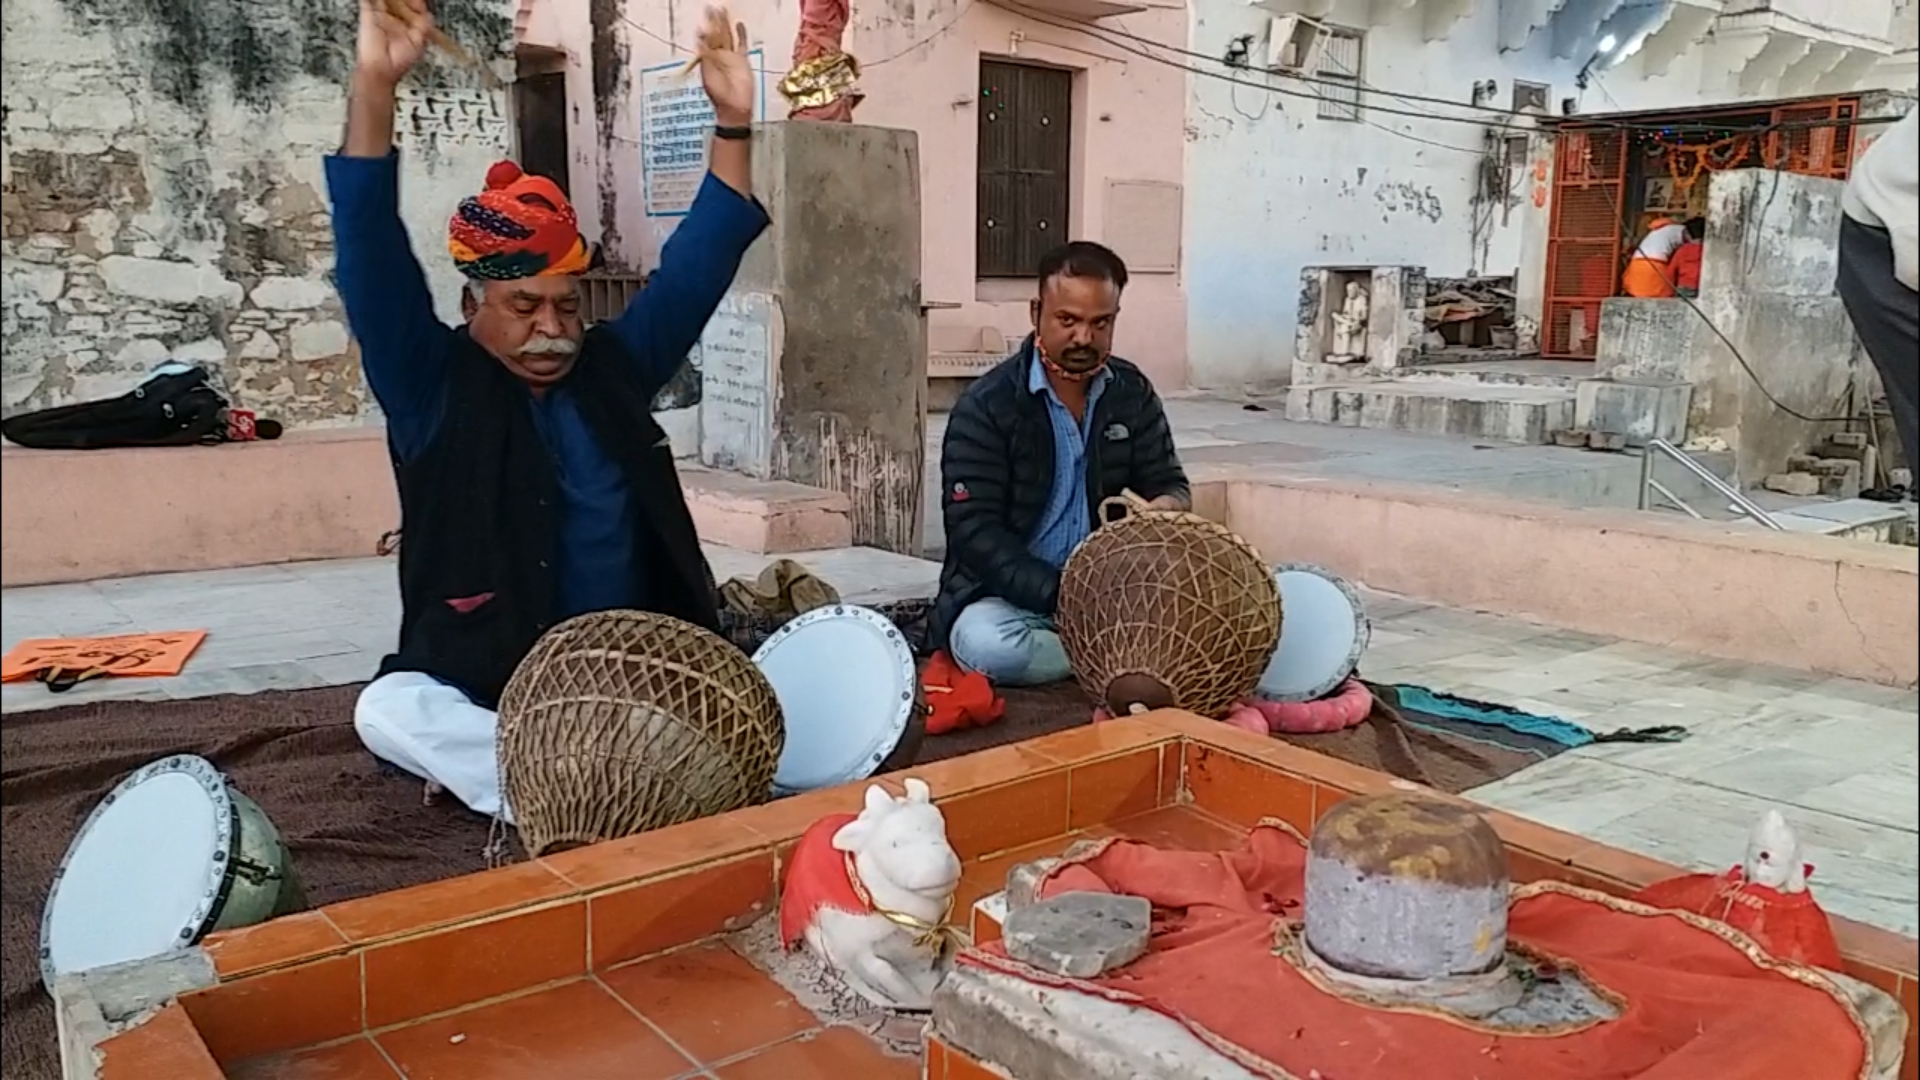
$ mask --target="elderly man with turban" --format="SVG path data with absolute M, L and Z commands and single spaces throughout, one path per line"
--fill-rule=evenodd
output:
M 594 611 L 637 607 L 713 628 L 718 624 L 714 586 L 678 481 L 669 440 L 649 412 L 653 394 L 676 372 L 729 287 L 746 250 L 769 222 L 750 192 L 750 127 L 756 85 L 745 54 L 745 30 L 710 9 L 701 37 L 702 79 L 715 113 L 708 175 L 648 284 L 618 317 L 584 330 L 577 279 L 590 262 L 573 210 L 559 186 L 505 161 L 488 170 L 484 190 L 461 203 L 448 226 L 447 250 L 470 282 L 462 297 L 465 326 L 442 325 L 401 221 L 394 133 L 397 86 L 433 39 L 426 0 L 363 0 L 344 147 L 326 162 L 336 244 L 336 280 L 369 383 L 385 413 L 405 532 L 399 563 L 402 616 L 398 648 L 358 700 L 355 728 L 375 755 L 446 789 L 475 811 L 505 816 L 495 762 L 495 704 L 513 669 L 543 632 L 562 619 Z

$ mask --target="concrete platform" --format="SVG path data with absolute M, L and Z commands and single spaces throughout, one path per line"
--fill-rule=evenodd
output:
M 1297 388 L 1288 393 L 1287 416 L 1292 420 L 1431 435 L 1449 435 L 1528 445 L 1546 445 L 1554 432 L 1573 426 L 1575 395 L 1571 386 L 1521 382 L 1486 381 L 1429 374 L 1371 382 L 1338 383 Z

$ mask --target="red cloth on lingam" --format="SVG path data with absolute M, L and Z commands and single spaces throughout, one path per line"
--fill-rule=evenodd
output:
M 1809 890 L 1788 894 L 1768 886 L 1747 881 L 1744 868 L 1737 865 L 1721 875 L 1691 874 L 1655 883 L 1638 892 L 1633 899 L 1650 906 L 1689 912 L 1715 919 L 1747 934 L 1778 959 L 1838 971 L 1844 963 L 1829 919 Z
M 822 818 L 809 827 L 796 844 L 788 859 L 782 887 L 780 926 L 782 944 L 791 949 L 800 941 L 820 910 L 828 908 L 854 914 L 866 914 L 872 911 L 871 904 L 854 883 L 846 854 L 833 846 L 833 837 L 843 827 L 857 819 L 856 814 L 838 814 Z
M 1299 916 L 1306 852 L 1299 838 L 1275 826 L 1260 826 L 1239 851 L 1215 854 L 1169 851 L 1121 840 L 1049 875 L 1040 892 L 1101 891 L 1143 896 L 1155 904 L 1153 935 L 1146 956 L 1096 981 L 1062 979 L 1011 961 L 999 943 L 964 952 L 960 962 L 1149 1009 L 1171 1017 L 1257 1075 L 1274 1079 L 1320 1076 L 1333 1080 L 1594 1080 L 1862 1080 L 1868 1061 L 1867 1035 L 1831 984 L 1810 969 L 1780 961 L 1727 935 L 1725 926 L 1552 882 L 1517 888 L 1510 910 L 1509 936 L 1570 974 L 1576 969 L 1624 1003 L 1619 1018 L 1565 1034 L 1523 1036 L 1476 1027 L 1434 1014 L 1372 1008 L 1322 990 L 1274 950 L 1275 919 Z

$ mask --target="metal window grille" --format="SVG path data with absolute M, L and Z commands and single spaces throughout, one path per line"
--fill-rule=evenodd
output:
M 1348 122 L 1360 122 L 1364 118 L 1361 89 L 1364 55 L 1362 32 L 1344 28 L 1327 27 L 1327 36 L 1315 76 L 1319 81 L 1315 87 L 1319 96 L 1317 115 L 1321 119 Z

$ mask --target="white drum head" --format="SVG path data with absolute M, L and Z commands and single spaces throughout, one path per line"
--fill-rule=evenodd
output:
M 1283 618 L 1279 645 L 1258 684 L 1257 696 L 1274 702 L 1300 702 L 1316 700 L 1333 692 L 1351 675 L 1370 641 L 1370 624 L 1357 591 L 1346 581 L 1320 568 L 1305 564 L 1280 564 L 1273 573 L 1281 594 Z
M 908 727 L 916 706 L 916 668 L 911 649 L 895 624 L 874 610 L 841 604 L 809 611 L 781 627 L 754 653 L 753 660 L 767 678 L 780 703 L 786 727 L 785 746 L 776 770 L 775 790 L 782 793 L 806 792 L 870 777 L 895 748 Z
M 184 754 L 154 762 L 136 771 L 107 795 L 80 827 L 55 877 L 43 918 L 41 956 L 43 976 L 50 991 L 53 977 L 156 956 L 193 943 L 212 920 L 224 881 L 234 826 L 233 808 L 222 776 L 209 761 Z

